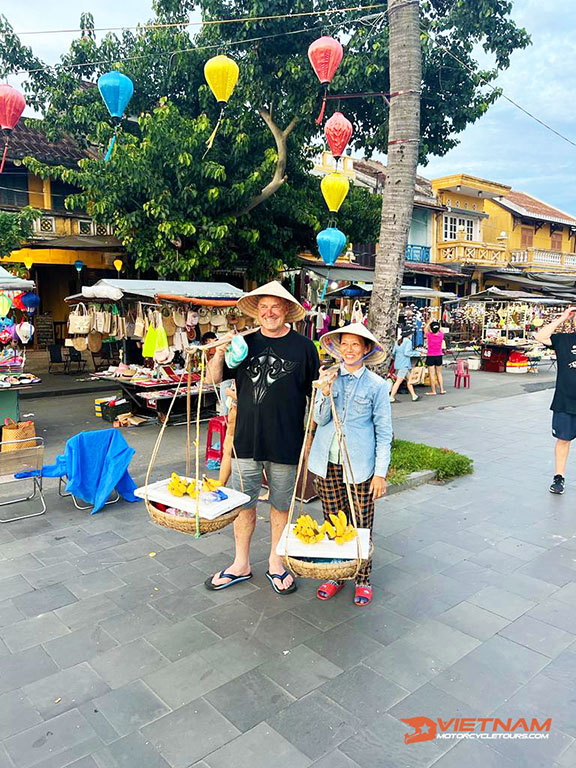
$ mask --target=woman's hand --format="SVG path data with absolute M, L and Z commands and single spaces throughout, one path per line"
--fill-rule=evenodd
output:
M 369 490 L 374 500 L 381 498 L 386 493 L 387 487 L 387 482 L 385 477 L 374 475 L 371 481 Z
M 329 368 L 321 368 L 320 371 L 319 377 L 315 385 L 320 388 L 324 396 L 329 396 L 334 381 L 337 377 L 339 373 L 339 366 L 333 366 Z

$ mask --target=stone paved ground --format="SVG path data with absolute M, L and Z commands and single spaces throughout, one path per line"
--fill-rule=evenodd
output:
M 568 768 L 576 765 L 576 591 L 575 482 L 569 482 L 565 497 L 552 497 L 547 490 L 552 468 L 547 391 L 440 410 L 440 398 L 415 415 L 395 409 L 397 435 L 462 450 L 476 459 L 475 474 L 444 486 L 427 486 L 386 499 L 378 509 L 375 539 L 374 604 L 367 610 L 352 606 L 350 586 L 328 604 L 314 599 L 315 584 L 301 581 L 296 595 L 277 598 L 265 580 L 267 537 L 262 519 L 253 545 L 255 580 L 219 593 L 208 593 L 201 584 L 210 573 L 230 563 L 233 542 L 229 530 L 197 540 L 150 525 L 142 505 L 122 505 L 90 518 L 56 496 L 52 484 L 48 493 L 49 512 L 45 517 L 0 527 L 0 768 L 230 768 L 426 768 Z M 404 735 L 410 729 L 399 719 L 414 717 L 553 717 L 549 741 L 434 741 L 405 746 Z M 135 468 L 139 480 L 152 432 L 129 430 L 129 439 L 142 445 Z M 176 429 L 169 436 L 169 446 L 176 445 Z

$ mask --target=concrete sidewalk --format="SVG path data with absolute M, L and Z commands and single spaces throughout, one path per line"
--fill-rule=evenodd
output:
M 327 604 L 314 598 L 316 584 L 302 580 L 294 596 L 276 597 L 265 578 L 268 543 L 264 506 L 253 544 L 253 581 L 216 593 L 204 590 L 204 578 L 231 563 L 233 540 L 230 528 L 198 540 L 151 525 L 142 505 L 121 504 L 91 518 L 49 490 L 47 516 L 0 527 L 0 767 L 5 768 L 229 768 L 389 768 L 568 768 L 576 765 L 576 703 L 572 687 L 576 670 L 576 545 L 574 511 L 576 482 L 569 480 L 563 498 L 547 493 L 553 467 L 548 390 L 443 409 L 439 397 L 406 406 L 420 411 L 395 418 L 397 436 L 460 450 L 475 458 L 475 473 L 446 485 L 429 485 L 389 498 L 378 504 L 374 541 L 374 603 L 364 610 L 352 605 L 350 585 Z M 402 718 L 450 718 L 553 719 L 548 740 L 434 740 L 405 745 L 403 736 L 414 731 Z M 133 472 L 141 482 L 155 428 L 124 432 L 138 450 Z M 182 429 L 170 427 L 158 474 L 180 466 Z

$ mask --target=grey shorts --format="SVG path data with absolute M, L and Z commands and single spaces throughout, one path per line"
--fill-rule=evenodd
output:
M 396 377 L 400 379 L 406 379 L 409 375 L 411 369 L 407 368 L 403 368 L 396 370 Z
M 297 467 L 293 465 L 256 461 L 252 459 L 241 459 L 232 459 L 232 467 L 231 486 L 236 490 L 241 491 L 250 496 L 250 500 L 243 508 L 254 508 L 260 495 L 263 478 L 263 470 L 265 470 L 270 492 L 270 502 L 272 506 L 281 511 L 289 510 L 294 486 Z M 240 473 L 242 480 L 241 484 Z

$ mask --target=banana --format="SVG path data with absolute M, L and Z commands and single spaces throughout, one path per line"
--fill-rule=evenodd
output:
M 297 538 L 305 543 L 315 543 L 320 541 L 324 538 L 325 534 L 323 526 L 319 528 L 317 521 L 313 519 L 310 515 L 302 515 L 297 520 L 294 529 L 294 534 Z
M 330 539 L 340 545 L 357 537 L 357 530 L 351 525 L 349 525 L 346 515 L 341 509 L 337 515 L 333 513 L 329 514 L 330 522 L 326 520 L 322 527 Z

